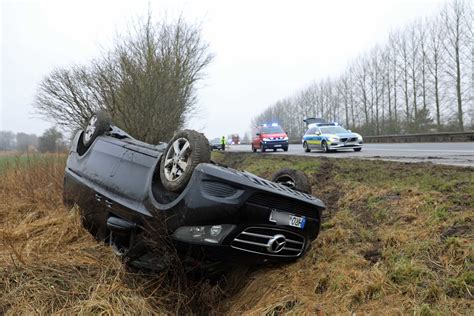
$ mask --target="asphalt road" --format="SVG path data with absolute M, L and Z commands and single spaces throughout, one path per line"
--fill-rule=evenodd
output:
M 474 167 L 474 142 L 460 142 L 456 143 L 403 143 L 369 144 L 364 144 L 361 152 L 355 152 L 351 149 L 327 154 L 317 150 L 313 150 L 309 153 L 305 153 L 301 144 L 291 144 L 287 153 L 280 150 L 276 152 L 270 151 L 265 152 L 264 154 L 277 155 L 295 155 L 315 157 L 320 156 L 338 158 L 373 159 L 386 160 L 405 162 L 431 162 L 437 164 L 442 164 L 458 166 L 465 166 Z M 251 145 L 232 145 L 228 150 L 232 152 L 251 152 Z M 258 152 L 255 154 L 262 154 Z

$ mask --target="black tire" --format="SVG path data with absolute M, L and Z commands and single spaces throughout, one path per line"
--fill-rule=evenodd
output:
M 310 181 L 307 175 L 300 170 L 290 169 L 285 168 L 276 172 L 272 177 L 272 181 L 286 186 L 290 188 L 304 193 L 311 194 L 311 186 Z
M 207 140 L 204 134 L 191 130 L 184 130 L 176 133 L 175 134 L 170 141 L 161 159 L 160 166 L 160 178 L 163 185 L 167 190 L 174 192 L 182 191 L 186 186 L 192 175 L 196 166 L 201 163 L 210 163 L 210 152 L 207 148 Z
M 354 149 L 355 152 L 359 152 L 363 149 L 361 148 L 354 148 Z
M 326 141 L 323 141 L 321 144 L 322 149 L 324 153 L 329 153 L 332 151 L 328 148 L 330 147 L 328 146 Z
M 262 153 L 266 151 L 266 149 L 262 143 L 260 149 L 261 147 L 261 151 Z
M 277 148 L 273 148 L 273 151 L 276 152 L 277 150 Z
M 252 143 L 251 147 L 253 152 L 255 153 L 257 150 L 253 145 Z
M 311 152 L 311 150 L 308 145 L 306 141 L 303 143 L 303 145 L 304 151 L 307 152 Z
M 283 149 L 286 153 L 288 151 L 288 147 L 284 147 Z
M 85 149 L 89 148 L 97 137 L 104 134 L 110 130 L 111 126 L 110 118 L 105 111 L 100 111 L 94 113 L 89 119 L 86 124 L 83 131 L 81 139 L 83 145 Z

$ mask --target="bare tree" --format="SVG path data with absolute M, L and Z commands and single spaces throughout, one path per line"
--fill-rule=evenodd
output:
M 16 134 L 16 147 L 17 151 L 24 152 L 26 152 L 30 150 L 30 149 L 35 150 L 36 150 L 38 143 L 38 139 L 36 135 L 34 134 L 29 134 L 20 132 Z
M 446 55 L 454 67 L 447 67 L 446 69 L 447 75 L 455 80 L 455 91 L 457 107 L 457 118 L 459 130 L 464 131 L 463 94 L 463 78 L 464 74 L 462 68 L 462 59 L 466 53 L 466 46 L 469 36 L 468 37 L 469 28 L 472 28 L 472 21 L 467 20 L 470 15 L 467 11 L 468 9 L 468 5 L 465 1 L 459 0 L 453 0 L 444 7 L 441 13 L 442 18 L 446 32 L 444 44 Z
M 99 59 L 92 61 L 88 66 L 77 66 L 66 69 L 57 69 L 41 82 L 36 98 L 35 105 L 41 115 L 67 130 L 74 131 L 81 127 L 94 110 L 104 109 L 108 111 L 117 125 L 124 128 L 132 135 L 147 142 L 153 143 L 169 139 L 176 130 L 183 127 L 188 117 L 197 111 L 197 99 L 196 90 L 198 82 L 203 79 L 203 71 L 213 58 L 208 52 L 208 45 L 202 40 L 199 26 L 187 24 L 182 18 L 172 22 L 154 22 L 149 12 L 146 20 L 139 20 L 129 28 L 128 32 L 117 39 L 113 48 Z
M 443 55 L 443 42 L 444 30 L 441 26 L 439 20 L 435 19 L 431 21 L 429 21 L 427 25 L 429 29 L 428 37 L 427 54 L 428 55 L 427 62 L 427 67 L 432 79 L 432 83 L 434 98 L 434 102 L 436 117 L 436 126 L 438 131 L 442 130 L 441 129 L 441 109 L 440 80 L 441 70 L 443 66 L 442 53 Z
M 54 127 L 47 129 L 38 139 L 38 150 L 41 152 L 58 152 L 64 150 L 65 148 L 63 140 L 63 136 L 61 132 L 60 132 Z
M 390 133 L 431 131 L 435 120 L 437 130 L 450 129 L 462 130 L 470 121 L 474 128 L 474 31 L 470 25 L 474 17 L 472 1 L 451 0 L 438 15 L 426 21 L 416 21 L 399 30 L 391 31 L 387 42 L 379 45 L 358 57 L 350 63 L 346 71 L 335 79 L 327 78 L 314 82 L 293 97 L 278 101 L 258 116 L 259 120 L 280 119 L 297 140 L 304 132 L 304 125 L 300 122 L 304 116 L 316 116 L 345 123 L 346 127 L 359 131 L 367 135 Z M 431 118 L 431 113 L 435 114 L 435 119 Z
M 15 147 L 15 135 L 13 132 L 9 131 L 0 131 L 0 151 L 2 151 L 13 150 Z

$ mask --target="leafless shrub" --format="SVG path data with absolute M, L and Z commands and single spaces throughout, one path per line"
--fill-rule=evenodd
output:
M 132 135 L 144 141 L 152 143 L 169 139 L 176 130 L 182 128 L 187 118 L 197 110 L 196 86 L 203 77 L 203 71 L 213 58 L 208 52 L 208 45 L 202 40 L 199 26 L 186 23 L 182 18 L 172 22 L 163 21 L 155 22 L 150 12 L 145 20 L 138 20 L 130 26 L 127 32 L 116 39 L 113 48 L 98 59 L 92 61 L 88 64 L 56 69 L 41 82 L 35 100 L 35 106 L 41 115 L 67 130 L 72 131 L 79 129 L 94 111 L 104 109 L 109 112 L 115 123 L 126 130 Z

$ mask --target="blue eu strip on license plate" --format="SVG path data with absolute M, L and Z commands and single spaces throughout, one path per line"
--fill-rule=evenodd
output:
M 293 216 L 295 215 L 289 215 L 289 226 L 291 226 L 303 229 L 305 225 L 306 221 L 306 219 L 303 215 L 303 217 Z

